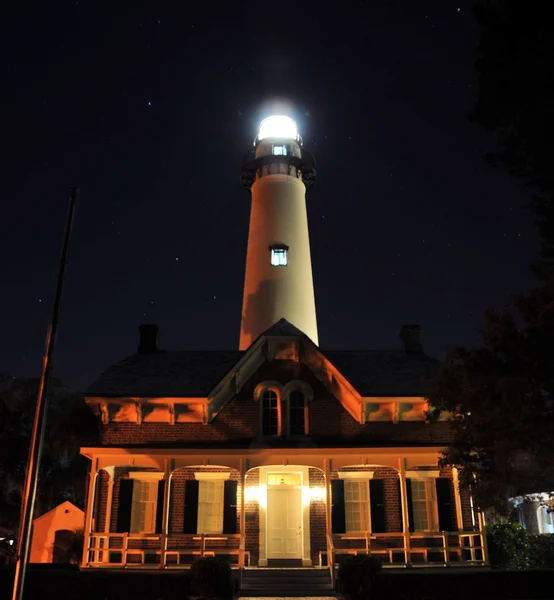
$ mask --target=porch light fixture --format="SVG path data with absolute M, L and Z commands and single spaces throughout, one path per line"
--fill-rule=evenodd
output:
M 251 486 L 253 487 L 249 487 L 245 488 L 245 502 L 259 502 L 260 498 L 260 488 L 257 486 Z
M 320 501 L 324 501 L 326 498 L 326 489 L 323 487 L 314 487 L 310 488 L 310 497 L 311 501 L 319 502 Z

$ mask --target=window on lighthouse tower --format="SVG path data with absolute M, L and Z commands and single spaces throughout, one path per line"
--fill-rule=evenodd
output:
M 287 149 L 285 145 L 279 144 L 273 144 L 272 151 L 273 155 L 279 156 L 283 156 L 287 155 Z
M 270 254 L 271 252 L 270 260 L 272 266 L 286 266 L 288 263 L 288 259 L 287 255 L 288 247 L 284 245 L 276 245 L 270 247 Z

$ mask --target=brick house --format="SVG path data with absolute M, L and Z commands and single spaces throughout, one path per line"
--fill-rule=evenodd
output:
M 85 401 L 101 419 L 100 445 L 81 450 L 91 463 L 85 522 L 84 567 L 187 567 L 199 555 L 224 555 L 237 567 L 264 568 L 282 564 L 316 568 L 335 564 L 342 554 L 371 551 L 388 566 L 481 565 L 485 563 L 481 515 L 473 508 L 470 490 L 458 485 L 456 469 L 438 468 L 438 458 L 449 436 L 448 422 L 426 423 L 425 380 L 436 372 L 438 362 L 424 354 L 418 326 L 404 326 L 401 331 L 402 349 L 390 351 L 325 351 L 318 344 L 304 193 L 315 178 L 314 160 L 304 151 L 296 130 L 263 132 L 263 122 L 252 155 L 245 164 L 242 183 L 253 192 L 240 349 L 227 351 L 168 351 L 158 348 L 156 325 L 141 325 L 138 352 L 107 369 L 87 390 Z

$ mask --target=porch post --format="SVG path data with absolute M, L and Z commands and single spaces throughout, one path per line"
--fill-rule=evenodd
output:
M 239 552 L 239 567 L 241 570 L 244 566 L 245 558 L 245 532 L 246 534 L 245 525 L 245 488 L 246 466 L 246 459 L 240 458 L 240 483 L 241 487 L 240 502 L 239 529 L 240 529 Z
M 174 461 L 173 459 L 169 459 L 165 461 L 165 471 L 164 478 L 166 482 L 164 489 L 164 501 L 162 519 L 162 531 L 164 534 L 168 534 L 169 524 L 169 512 L 171 479 L 173 473 Z
M 160 543 L 161 541 L 160 556 L 160 568 L 165 568 L 166 562 L 167 539 L 169 523 L 169 513 L 170 489 L 174 459 L 165 459 L 164 478 L 165 482 L 164 491 L 162 521 L 162 529 Z
M 89 552 L 90 540 L 92 532 L 92 521 L 94 506 L 94 502 L 96 490 L 96 482 L 98 473 L 97 470 L 97 461 L 95 460 L 91 466 L 89 474 L 87 501 L 85 510 L 84 533 L 83 554 L 81 564 L 85 568 L 89 562 Z
M 405 458 L 401 457 L 399 459 L 399 474 L 400 486 L 401 506 L 404 542 L 406 566 L 411 566 L 411 543 L 409 527 L 408 505 L 407 492 Z
M 330 467 L 330 459 L 325 457 L 324 462 L 324 471 L 326 491 L 326 526 L 327 534 L 332 534 L 331 519 L 331 504 L 330 481 L 331 470 Z
M 460 495 L 459 484 L 458 470 L 455 466 L 452 469 L 452 474 L 454 489 L 455 504 L 458 527 L 459 531 L 463 531 L 464 529 L 463 517 L 462 512 Z
M 473 499 L 473 493 L 471 485 L 469 485 L 469 494 L 470 508 L 472 523 L 472 527 L 474 531 L 476 526 L 475 518 L 476 508 L 475 510 Z
M 326 520 L 326 536 L 327 554 L 328 552 L 327 560 L 331 575 L 331 582 L 334 589 L 334 545 L 332 539 L 331 501 L 331 487 L 330 483 L 331 469 L 330 458 L 324 458 L 324 471 L 326 494 L 325 510 Z
M 481 547 L 482 559 L 485 564 L 488 564 L 488 549 L 487 538 L 484 524 L 483 513 L 481 510 L 478 510 L 478 523 L 481 542 Z
M 108 477 L 107 502 L 106 508 L 104 528 L 104 532 L 109 534 L 111 530 L 111 517 L 113 497 L 114 479 L 114 473 L 109 471 L 105 469 L 108 473 Z

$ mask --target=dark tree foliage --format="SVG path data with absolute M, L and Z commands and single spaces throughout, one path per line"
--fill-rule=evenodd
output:
M 543 327 L 536 332 L 530 323 L 518 329 L 513 316 L 509 311 L 499 314 L 489 310 L 485 316 L 482 346 L 473 349 L 457 348 L 450 352 L 443 364 L 440 374 L 431 385 L 428 397 L 433 408 L 431 419 L 437 418 L 440 413 L 448 413 L 453 428 L 453 439 L 440 463 L 455 465 L 460 469 L 460 480 L 473 486 L 479 507 L 492 508 L 501 516 L 508 516 L 510 510 L 509 497 L 541 488 L 546 480 L 552 479 L 553 472 L 554 412 L 546 380 L 538 375 L 546 368 L 547 355 L 541 354 L 540 338 L 544 333 Z
M 441 372 L 430 388 L 431 419 L 447 411 L 452 424 L 454 439 L 441 462 L 459 466 L 461 479 L 472 484 L 481 508 L 493 508 L 504 517 L 510 512 L 509 496 L 542 488 L 546 481 L 554 482 L 554 406 L 554 263 L 554 61 L 554 13 L 548 4 L 530 3 L 519 0 L 496 0 L 477 6 L 474 11 L 481 27 L 476 66 L 479 84 L 476 102 L 470 116 L 473 122 L 496 134 L 499 142 L 497 151 L 487 156 L 489 160 L 529 186 L 532 196 L 529 207 L 537 223 L 540 242 L 540 256 L 532 267 L 538 282 L 533 290 L 515 297 L 513 304 L 502 312 L 488 310 L 485 315 L 481 346 L 473 349 L 456 348 L 448 355 Z
M 80 394 L 70 391 L 58 379 L 51 383 L 44 448 L 41 464 L 35 512 L 35 518 L 67 499 L 84 508 L 87 466 L 87 460 L 79 454 L 80 446 L 96 442 L 98 427 L 97 419 L 85 404 Z M 38 388 L 38 379 L 16 378 L 0 373 L 0 476 L 0 532 L 8 533 L 17 530 L 21 512 L 21 495 L 23 489 Z

